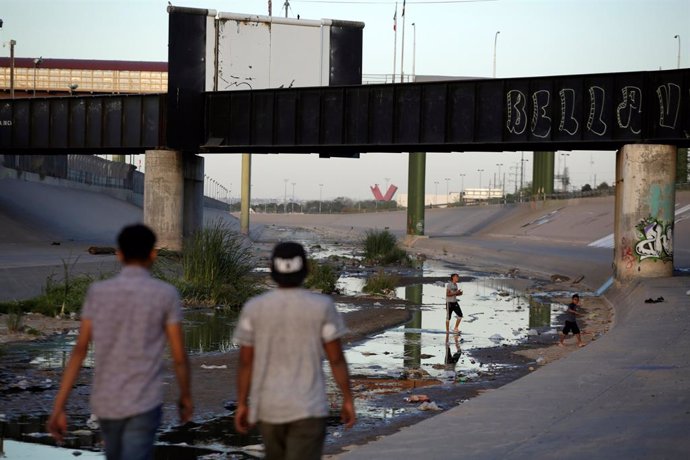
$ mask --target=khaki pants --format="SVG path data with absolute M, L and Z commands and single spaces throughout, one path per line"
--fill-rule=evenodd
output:
M 317 460 L 321 458 L 326 432 L 326 418 L 307 418 L 283 424 L 271 424 L 263 422 L 259 422 L 259 430 L 262 436 L 266 450 L 266 460 Z

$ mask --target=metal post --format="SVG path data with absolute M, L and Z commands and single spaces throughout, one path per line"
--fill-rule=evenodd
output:
M 287 212 L 287 184 L 289 180 L 290 179 L 284 179 L 284 214 L 288 213 Z
M 402 15 L 403 25 L 402 31 L 401 48 L 401 69 L 400 82 L 403 83 L 404 81 L 404 57 L 405 35 L 405 1 L 403 1 Z
M 322 196 L 323 184 L 319 184 L 320 189 L 319 196 L 319 214 L 321 214 L 322 210 Z
M 15 50 L 16 40 L 10 40 L 10 98 L 14 100 L 15 86 L 14 88 L 15 65 Z
M 680 35 L 676 35 L 673 37 L 678 39 L 678 44 L 677 63 L 677 68 L 680 69 L 681 50 L 681 39 Z
M 249 219 L 251 196 L 251 154 L 245 153 L 242 156 L 242 165 L 241 190 L 240 219 L 240 232 L 245 235 L 249 235 L 249 229 L 250 223 Z
M 412 71 L 412 75 L 413 81 L 416 81 L 416 23 L 412 23 L 413 29 L 413 52 Z
M 500 35 L 500 31 L 496 31 L 495 34 L 494 46 L 493 61 L 493 78 L 496 78 L 496 57 L 497 37 L 499 33 Z
M 292 194 L 291 209 L 291 213 L 294 213 L 295 193 L 295 187 L 296 183 L 294 182 L 292 182 Z

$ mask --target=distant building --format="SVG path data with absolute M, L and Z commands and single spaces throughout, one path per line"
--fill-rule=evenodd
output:
M 85 94 L 130 94 L 163 93 L 167 92 L 168 72 L 168 62 L 125 61 L 35 58 L 14 58 L 14 85 L 15 97 L 26 97 L 35 94 L 42 97 L 49 95 L 57 96 L 78 93 Z M 0 61 L 0 98 L 8 98 L 10 94 L 11 76 L 12 72 L 10 58 L 4 56 Z

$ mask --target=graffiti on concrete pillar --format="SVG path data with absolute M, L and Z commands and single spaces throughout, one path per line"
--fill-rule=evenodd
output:
M 663 261 L 672 260 L 673 252 L 673 223 L 666 224 L 659 220 L 650 216 L 646 219 L 642 220 L 636 227 L 639 238 L 635 248 L 635 252 L 640 261 L 648 259 L 659 260 Z
M 627 237 L 623 237 L 621 241 L 621 259 L 623 263 L 628 270 L 632 269 L 636 261 L 635 257 L 634 257 L 632 252 L 632 248 L 628 241 Z

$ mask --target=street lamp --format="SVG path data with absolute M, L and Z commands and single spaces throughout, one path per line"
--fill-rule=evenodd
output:
M 439 181 L 434 181 L 435 185 L 435 189 L 434 204 L 438 205 L 438 187 Z
M 416 81 L 416 23 L 412 23 L 413 29 L 413 52 L 412 71 L 413 81 Z
M 500 35 L 500 31 L 496 31 L 495 34 L 494 44 L 493 57 L 493 78 L 496 78 L 496 58 L 497 38 L 499 33 Z
M 445 178 L 446 184 L 446 204 L 447 206 L 450 204 L 449 193 L 449 184 L 450 178 Z
M 504 165 L 501 163 L 497 163 L 496 165 L 498 168 L 498 179 L 501 184 L 502 184 L 501 168 Z M 501 185 L 501 187 L 499 188 L 503 189 L 503 185 Z M 494 181 L 494 185 L 496 185 L 496 181 Z
M 480 193 L 481 195 L 482 181 L 482 171 L 483 173 L 484 169 L 477 169 L 477 170 L 479 173 L 479 185 Z
M 567 157 L 571 155 L 568 153 L 563 153 L 559 154 L 563 157 L 563 165 L 562 182 L 563 188 L 566 193 L 569 182 L 569 178 L 567 176 L 567 167 L 566 165 Z
M 673 37 L 677 39 L 678 39 L 678 47 L 677 62 L 677 66 L 678 70 L 680 67 L 681 49 L 681 38 L 679 34 L 678 34 Z
M 295 187 L 296 183 L 294 182 L 292 182 L 292 197 L 291 208 L 291 212 L 294 212 L 295 194 Z
M 36 58 L 33 60 L 34 64 L 34 69 L 33 90 L 33 96 L 35 99 L 36 93 L 37 71 L 37 68 L 43 61 L 42 57 L 38 57 L 40 58 Z
M 321 214 L 322 208 L 322 195 L 323 185 L 325 184 L 319 184 L 320 189 L 319 196 L 319 214 Z
M 287 212 L 287 184 L 289 180 L 290 179 L 284 179 L 284 214 L 288 213 Z
M 459 174 L 460 180 L 460 195 L 461 201 L 463 197 L 464 199 L 464 178 L 466 175 L 467 174 L 461 173 Z

